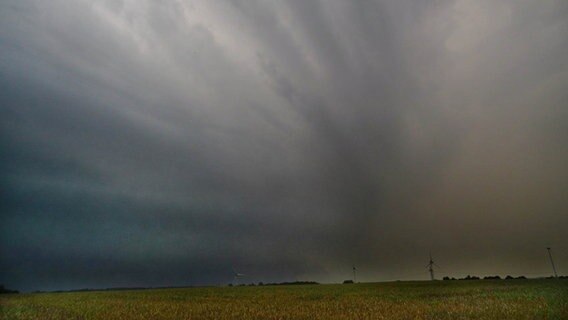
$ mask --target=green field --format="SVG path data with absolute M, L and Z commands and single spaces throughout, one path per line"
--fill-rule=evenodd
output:
M 103 291 L 4 295 L 0 297 L 1 319 L 568 319 L 568 279 L 552 280 L 534 280 L 401 282 L 343 285 L 224 287 L 142 290 L 134 291 Z

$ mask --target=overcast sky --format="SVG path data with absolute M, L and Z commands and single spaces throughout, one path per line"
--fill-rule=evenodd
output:
M 91 287 L 226 284 L 232 280 L 232 268 L 247 275 L 246 282 L 309 280 L 333 282 L 351 278 L 351 266 L 357 265 L 361 282 L 429 278 L 426 265 L 430 251 L 439 266 L 436 276 L 505 275 L 549 276 L 552 272 L 545 248 L 550 245 L 560 274 L 568 271 L 568 0 L 386 0 L 382 1 L 148 0 L 0 0 L 0 284 L 19 290 L 47 290 Z

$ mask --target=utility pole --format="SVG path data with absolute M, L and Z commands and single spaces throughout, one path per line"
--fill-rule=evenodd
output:
M 557 273 L 553 259 L 551 252 L 551 248 L 549 247 L 547 247 L 547 249 L 549 256 L 552 267 L 553 269 L 555 279 L 556 278 L 558 277 L 557 274 Z
M 355 266 L 353 266 L 353 280 L 355 284 L 356 282 L 356 272 L 357 270 Z

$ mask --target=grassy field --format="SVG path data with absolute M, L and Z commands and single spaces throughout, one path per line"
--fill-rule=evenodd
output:
M 5 295 L 0 297 L 0 314 L 2 319 L 568 319 L 568 279 L 558 280 L 533 280 L 402 282 L 341 285 L 281 286 L 165 289 L 130 291 L 110 291 Z

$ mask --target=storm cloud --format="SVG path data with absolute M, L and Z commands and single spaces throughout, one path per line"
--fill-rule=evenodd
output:
M 226 284 L 232 280 L 232 268 L 248 275 L 247 282 L 304 280 L 339 281 L 350 277 L 351 265 L 358 265 L 361 281 L 427 278 L 426 262 L 431 251 L 440 267 L 437 273 L 451 276 L 498 274 L 550 275 L 545 247 L 551 246 L 561 273 L 568 265 L 568 142 L 568 2 L 563 0 L 295 1 L 0 0 L 0 283 L 23 290 L 91 287 Z

